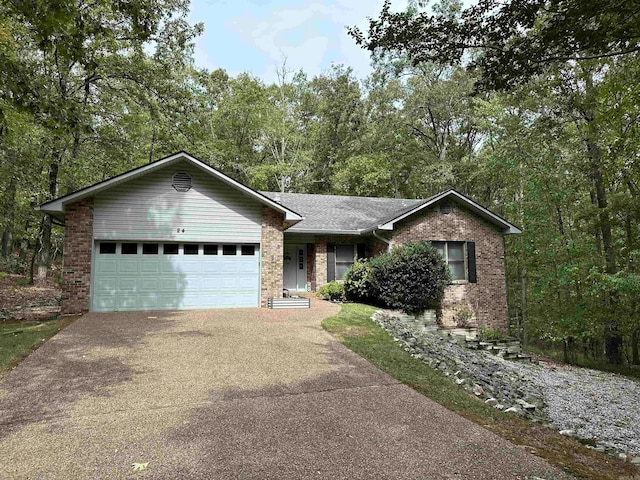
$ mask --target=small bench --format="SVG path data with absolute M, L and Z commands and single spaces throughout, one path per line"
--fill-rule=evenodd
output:
M 274 309 L 297 308 L 310 308 L 310 298 L 298 297 L 289 297 L 287 298 L 269 298 L 267 304 L 268 308 Z

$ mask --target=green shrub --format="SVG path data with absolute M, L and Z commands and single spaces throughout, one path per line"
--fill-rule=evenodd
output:
M 375 290 L 371 281 L 371 276 L 372 266 L 368 259 L 364 259 L 354 263 L 347 272 L 344 278 L 344 292 L 346 299 L 354 301 L 365 302 L 375 299 Z
M 373 258 L 370 262 L 371 266 L 370 277 L 376 298 L 381 302 L 391 308 L 400 309 L 412 314 L 432 308 L 439 309 L 444 292 L 444 288 L 450 279 L 449 271 L 442 258 L 431 244 L 427 242 L 417 242 L 394 248 L 390 251 Z
M 326 300 L 339 301 L 344 301 L 345 299 L 344 288 L 343 284 L 340 284 L 334 281 L 320 287 L 318 292 L 318 296 Z
M 479 331 L 479 336 L 481 340 L 488 341 L 495 341 L 493 340 L 500 341 L 508 339 L 505 334 L 502 330 L 495 328 L 481 328 Z

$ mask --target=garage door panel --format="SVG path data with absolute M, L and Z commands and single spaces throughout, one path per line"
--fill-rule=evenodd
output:
M 143 310 L 155 310 L 159 309 L 160 301 L 159 296 L 156 292 L 147 296 L 143 296 L 139 298 L 138 306 Z
M 141 244 L 138 245 L 138 254 L 122 255 L 120 246 L 116 249 L 116 253 L 99 253 L 97 242 L 94 262 L 93 297 L 92 309 L 96 311 L 211 308 L 238 307 L 259 307 L 259 255 L 204 255 L 201 242 L 198 255 L 185 255 L 181 245 L 177 254 L 143 254 Z M 238 245 L 237 252 L 242 251 Z
M 139 269 L 138 268 L 138 259 L 136 258 L 131 259 L 127 258 L 122 258 L 118 260 L 117 268 L 118 274 L 137 274 Z
M 199 274 L 203 273 L 203 260 L 204 256 L 196 256 L 196 259 L 192 256 L 183 256 L 183 259 L 180 263 L 177 271 L 178 271 L 186 275 Z
M 139 289 L 141 293 L 154 293 L 157 295 L 160 291 L 160 279 L 156 277 L 154 278 L 142 278 L 138 280 Z
M 94 283 L 94 291 L 97 293 L 105 293 L 112 294 L 117 291 L 118 277 L 98 277 Z
M 121 292 L 128 292 L 126 293 L 135 292 L 137 289 L 138 278 L 125 277 L 120 277 L 117 282 L 118 286 L 118 291 Z
M 118 310 L 138 310 L 137 296 L 133 295 L 117 295 L 117 306 Z
M 116 296 L 112 294 L 106 295 L 94 295 L 94 310 L 99 311 L 111 311 L 116 310 L 117 306 L 116 300 Z
M 106 259 L 102 258 L 100 261 L 96 262 L 96 271 L 102 273 L 106 274 L 113 273 L 117 273 L 117 264 L 115 259 L 111 258 Z
M 143 258 L 140 263 L 140 269 L 141 273 L 146 274 L 156 274 L 160 273 L 160 269 L 159 260 L 155 258 L 151 259 Z

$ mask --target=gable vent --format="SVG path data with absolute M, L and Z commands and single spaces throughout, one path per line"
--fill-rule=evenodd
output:
M 178 172 L 173 175 L 172 180 L 172 186 L 178 191 L 182 192 L 186 192 L 190 190 L 192 186 L 192 179 L 190 175 L 182 172 Z
M 450 203 L 446 202 L 442 202 L 441 204 L 440 202 L 440 212 L 443 214 L 450 214 L 452 211 L 452 207 Z

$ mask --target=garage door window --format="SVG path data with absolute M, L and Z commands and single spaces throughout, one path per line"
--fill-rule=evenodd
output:
M 136 243 L 122 243 L 121 248 L 121 253 L 124 255 L 136 255 L 138 252 L 138 244 Z
M 102 254 L 115 254 L 116 252 L 116 243 L 114 242 L 101 242 L 100 244 L 99 253 Z
M 228 256 L 232 255 L 236 255 L 237 251 L 236 245 L 223 245 L 223 255 L 227 255 Z
M 241 255 L 244 256 L 251 256 L 255 255 L 255 246 L 251 245 L 242 245 L 241 248 Z
M 198 255 L 198 244 L 184 244 L 184 255 Z
M 203 251 L 204 255 L 217 255 L 218 253 L 218 245 L 205 244 L 203 247 Z
M 143 254 L 146 255 L 157 255 L 158 253 L 158 244 L 152 243 L 144 243 L 143 246 Z
M 178 253 L 178 244 L 164 244 L 163 247 L 163 253 L 166 255 L 177 255 Z

